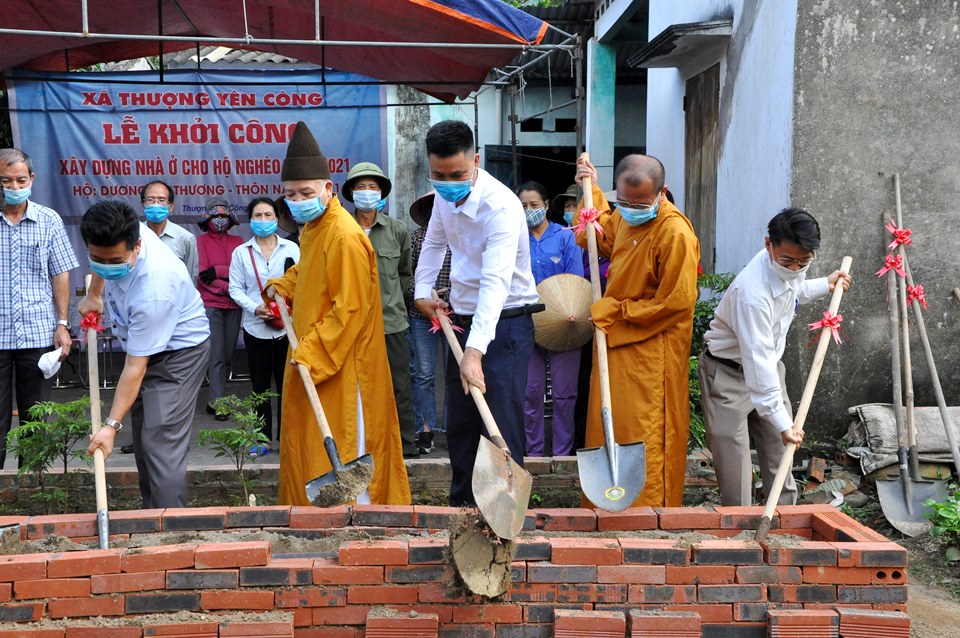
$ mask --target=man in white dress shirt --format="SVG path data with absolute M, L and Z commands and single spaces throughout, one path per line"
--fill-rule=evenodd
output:
M 448 120 L 434 125 L 425 137 L 432 183 L 437 193 L 419 258 L 414 295 L 419 313 L 431 318 L 437 305 L 430 296 L 449 244 L 451 256 L 451 322 L 465 331 L 457 335 L 465 351 L 460 367 L 451 356 L 447 366 L 448 418 L 447 438 L 452 470 L 450 506 L 473 505 L 472 474 L 479 438 L 486 431 L 468 390 L 471 384 L 481 389 L 515 461 L 522 465 L 525 448 L 523 408 L 528 364 L 535 339 L 531 314 L 541 308 L 531 270 L 528 233 L 522 205 L 516 195 L 481 168 L 471 129 L 463 122 Z
M 772 484 L 787 446 L 802 443 L 803 433 L 793 426 L 792 410 L 784 380 L 783 355 L 787 333 L 799 305 L 823 297 L 833 290 L 839 280 L 845 290 L 851 283 L 851 277 L 838 270 L 823 278 L 807 280 L 806 273 L 820 243 L 820 229 L 815 219 L 801 208 L 786 208 L 769 222 L 765 246 L 738 275 L 717 306 L 714 317 L 704 338 L 705 348 L 700 357 L 700 381 L 708 444 L 713 456 L 723 505 L 751 506 L 752 470 L 750 443 L 752 439 L 756 447 L 763 484 L 768 490 Z M 780 504 L 794 504 L 798 495 L 794 478 L 788 472 L 779 501 Z

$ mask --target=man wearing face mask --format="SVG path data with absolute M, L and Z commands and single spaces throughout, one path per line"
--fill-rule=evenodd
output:
M 487 432 L 469 391 L 470 385 L 480 388 L 515 461 L 522 466 L 525 449 L 523 409 L 529 361 L 534 343 L 532 313 L 542 309 L 531 270 L 530 245 L 523 207 L 516 195 L 480 167 L 472 130 L 463 122 L 449 120 L 433 125 L 425 138 L 432 184 L 436 194 L 416 273 L 415 299 L 418 311 L 426 317 L 434 317 L 438 303 L 432 300 L 432 290 L 449 244 L 451 256 L 451 323 L 464 331 L 457 335 L 465 352 L 459 367 L 452 356 L 447 365 L 448 414 L 447 438 L 452 470 L 450 506 L 473 505 L 472 474 L 480 436 Z
M 380 299 L 376 253 L 363 230 L 335 197 L 327 160 L 305 123 L 297 122 L 281 170 L 286 202 L 294 219 L 304 226 L 300 236 L 301 260 L 281 277 L 268 280 L 263 301 L 272 301 L 274 291 L 279 292 L 292 308 L 292 321 L 300 345 L 289 357 L 308 367 L 341 457 L 345 461 L 369 452 L 374 459 L 374 475 L 369 487 L 357 501 L 378 504 L 409 504 L 411 499 L 402 451 L 398 419 L 384 339 L 384 322 Z M 284 375 L 279 486 L 280 505 L 308 505 L 304 484 L 332 470 L 299 372 Z
M 755 444 L 764 487 L 772 485 L 787 445 L 802 443 L 803 432 L 793 427 L 792 411 L 784 380 L 783 355 L 787 333 L 799 305 L 822 297 L 833 291 L 838 282 L 847 290 L 852 280 L 838 269 L 827 277 L 809 280 L 805 276 L 821 242 L 819 225 L 810 214 L 800 208 L 786 208 L 770 221 L 764 248 L 755 255 L 723 295 L 707 332 L 699 370 L 708 444 L 713 456 L 723 505 L 751 505 L 753 478 L 750 443 Z M 779 501 L 780 504 L 794 504 L 798 495 L 794 478 L 788 472 Z
M 106 458 L 111 453 L 116 435 L 123 427 L 123 421 L 130 412 L 143 509 L 187 506 L 187 457 L 196 402 L 207 366 L 210 330 L 200 295 L 182 263 L 138 218 L 136 211 L 126 203 L 118 200 L 107 200 L 93 205 L 84 215 L 79 229 L 87 248 L 90 268 L 105 282 L 108 304 L 114 332 L 124 346 L 126 357 L 109 412 L 98 432 L 91 438 L 88 455 L 101 448 Z M 100 297 L 93 300 L 102 308 Z
M 162 181 L 157 180 L 147 183 L 140 191 L 141 204 L 143 205 L 146 224 L 184 263 L 192 279 L 196 281 L 199 269 L 199 260 L 196 236 L 168 218 L 174 208 L 175 193 L 169 185 Z
M 3 188 L 3 219 L 0 225 L 0 252 L 3 270 L 0 279 L 0 469 L 6 458 L 6 437 L 12 425 L 12 399 L 15 385 L 20 422 L 29 420 L 29 409 L 38 402 L 48 398 L 50 386 L 37 364 L 41 356 L 53 348 L 61 348 L 60 358 L 64 360 L 70 351 L 72 342 L 69 319 L 69 271 L 77 267 L 78 263 L 59 214 L 30 199 L 34 177 L 32 159 L 17 148 L 0 149 L 0 182 Z
M 404 458 L 419 458 L 414 415 L 410 368 L 407 311 L 404 293 L 411 279 L 411 246 L 409 229 L 406 224 L 381 212 L 385 206 L 392 184 L 377 165 L 363 161 L 352 167 L 341 189 L 341 196 L 356 206 L 354 217 L 367 235 L 377 255 L 380 295 L 384 323 L 386 346 L 399 421 Z
M 597 182 L 594 166 L 581 158 L 578 162 L 577 181 L 581 185 L 583 177 L 592 177 L 593 201 L 604 231 L 596 236 L 599 255 L 610 259 L 605 293 L 590 309 L 594 324 L 606 334 L 612 398 L 612 419 L 617 443 L 645 442 L 647 477 L 644 490 L 633 505 L 674 506 L 682 505 L 689 426 L 688 371 L 694 309 L 698 294 L 697 279 L 699 244 L 689 220 L 667 200 L 664 167 L 658 159 L 644 155 L 627 155 L 615 167 L 616 209 L 613 213 Z M 603 445 L 597 359 L 594 355 L 585 444 L 589 448 Z M 576 240 L 586 250 L 587 233 L 581 233 Z

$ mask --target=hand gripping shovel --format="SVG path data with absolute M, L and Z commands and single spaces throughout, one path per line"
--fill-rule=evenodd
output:
M 368 487 L 374 472 L 374 463 L 371 454 L 365 454 L 356 459 L 345 464 L 341 463 L 338 451 L 314 384 L 307 366 L 299 362 L 295 362 L 320 429 L 325 450 L 332 466 L 332 471 L 308 481 L 305 485 L 307 499 L 315 506 L 326 507 L 351 503 Z M 290 344 L 291 350 L 295 352 L 299 345 L 285 301 L 280 293 L 275 293 L 274 298 L 279 309 Z
M 595 338 L 597 353 L 601 402 L 601 418 L 604 436 L 604 447 L 586 448 L 577 451 L 579 477 L 582 491 L 595 506 L 610 512 L 620 512 L 630 507 L 643 491 L 646 475 L 645 442 L 637 442 L 620 445 L 616 442 L 613 429 L 606 339 L 603 331 L 595 327 Z M 601 300 L 601 292 L 596 231 L 592 224 L 587 224 L 587 232 L 591 281 L 594 302 Z M 593 208 L 592 186 L 590 178 L 583 178 L 584 207 L 588 210 Z M 581 156 L 586 160 L 589 156 L 585 153 Z
M 88 367 L 89 373 L 90 408 L 92 431 L 94 435 L 99 431 L 102 423 L 98 363 L 97 331 L 96 327 L 89 327 L 86 334 Z M 109 532 L 108 509 L 105 474 L 105 462 L 103 451 L 99 448 L 94 451 L 95 488 L 97 511 L 97 525 L 99 545 L 99 549 L 109 549 Z M 91 276 L 86 277 L 86 286 L 89 290 Z
M 490 438 L 480 437 L 473 470 L 472 487 L 474 498 L 490 529 L 501 539 L 511 539 L 517 536 L 523 527 L 532 487 L 532 476 L 514 461 L 480 389 L 471 385 L 470 391 Z M 463 351 L 445 313 L 438 308 L 436 314 L 449 345 L 459 366 L 463 356 Z

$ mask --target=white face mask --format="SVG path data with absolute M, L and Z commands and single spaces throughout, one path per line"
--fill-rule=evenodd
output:
M 802 278 L 805 274 L 809 267 L 809 264 L 794 271 L 779 264 L 771 258 L 770 262 L 773 273 L 784 282 L 791 282 Z

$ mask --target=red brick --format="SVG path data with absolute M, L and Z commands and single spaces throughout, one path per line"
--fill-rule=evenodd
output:
M 535 536 L 533 537 L 519 537 L 514 540 L 515 560 L 532 561 L 550 561 L 551 552 L 550 539 L 544 536 Z
M 599 565 L 597 569 L 597 583 L 604 583 L 649 584 L 664 584 L 666 580 L 665 566 L 651 565 Z
M 421 603 L 437 603 L 446 605 L 452 602 L 469 602 L 473 600 L 481 601 L 481 597 L 465 596 L 451 583 L 427 583 L 418 585 L 418 601 Z M 553 591 L 555 599 L 556 589 L 554 585 Z
M 764 585 L 756 584 L 735 584 L 731 585 L 698 585 L 698 603 L 729 603 L 752 602 L 762 602 L 766 600 L 766 590 Z
M 898 604 L 907 602 L 907 585 L 898 585 L 868 586 L 837 585 L 837 601 L 842 604 Z
M 720 516 L 720 529 L 753 530 L 757 529 L 763 516 L 764 506 L 716 506 L 715 510 Z M 771 528 L 778 528 L 780 524 L 778 517 L 774 515 L 771 521 Z
M 623 563 L 629 564 L 678 565 L 690 565 L 690 547 L 681 545 L 678 541 L 667 539 L 620 538 L 618 539 L 623 551 Z
M 69 538 L 84 536 L 93 536 L 97 535 L 96 513 L 76 513 L 72 514 L 41 516 L 33 517 L 25 524 L 22 532 L 27 540 L 37 540 L 56 535 Z
M 600 510 L 596 511 L 598 531 L 627 531 L 654 530 L 658 528 L 658 518 L 656 512 L 650 507 L 643 506 L 629 508 L 621 512 L 615 513 Z
M 0 603 L 8 602 L 12 600 L 13 594 L 13 583 L 0 583 Z
M 430 582 L 452 582 L 456 576 L 452 565 L 431 564 L 431 565 L 397 566 L 389 566 L 385 568 L 385 583 L 401 583 L 412 584 Z
M 225 622 L 220 625 L 219 634 L 219 638 L 240 638 L 252 636 L 257 636 L 263 638 L 293 638 L 294 634 L 294 630 L 291 622 Z
M 329 607 L 316 607 L 312 608 L 311 624 L 323 626 L 328 625 L 364 625 L 370 607 L 363 605 L 345 605 L 347 606 Z
M 620 565 L 622 561 L 622 551 L 619 542 L 615 539 L 572 537 L 559 537 L 550 539 L 551 549 L 551 563 L 558 565 Z
M 760 565 L 763 561 L 763 551 L 759 543 L 753 541 L 733 540 L 704 540 L 693 544 L 692 549 L 693 554 L 692 559 L 695 564 L 704 565 Z
M 125 597 L 121 596 L 102 596 L 87 598 L 64 599 L 50 600 L 47 604 L 47 615 L 51 618 L 104 616 L 117 616 L 125 614 Z
M 503 600 L 510 602 L 529 602 L 552 603 L 557 601 L 557 585 L 553 583 L 514 583 L 510 585 L 504 595 Z
M 678 605 L 667 605 L 663 607 L 664 611 L 673 612 L 693 612 L 698 614 L 702 623 L 731 623 L 733 618 L 733 606 L 730 604 L 682 604 Z
M 557 589 L 557 603 L 578 603 L 589 601 L 596 603 L 626 603 L 628 586 L 623 584 L 558 584 Z
M 99 550 L 94 550 L 70 552 L 51 557 L 47 565 L 47 578 L 66 578 L 82 576 L 89 576 L 95 574 L 111 574 L 120 572 L 122 550 L 116 549 Z
M 720 529 L 720 515 L 712 510 L 704 508 L 671 507 L 654 508 L 658 515 L 660 529 L 667 530 Z
M 91 581 L 86 578 L 78 578 L 74 579 L 50 579 L 23 581 L 17 581 L 14 585 L 14 596 L 18 599 L 64 598 L 87 597 L 91 595 Z
M 449 528 L 454 519 L 461 514 L 459 508 L 455 508 L 424 505 L 414 505 L 415 519 L 415 525 L 417 528 L 436 529 L 445 529 Z
M 803 603 L 806 607 L 812 603 L 836 604 L 837 599 L 837 587 L 833 585 L 817 585 L 813 584 L 801 585 L 787 585 L 771 584 L 767 587 L 769 600 L 776 602 L 795 603 Z
M 42 554 L 8 555 L 0 555 L 0 582 L 10 582 L 18 580 L 29 580 L 46 578 L 47 572 L 47 562 L 54 554 L 46 553 Z
M 840 567 L 808 566 L 803 568 L 803 583 L 830 584 L 866 585 L 872 584 L 881 585 L 888 584 L 893 585 L 906 583 L 906 570 L 900 569 L 889 570 L 881 568 Z
M 666 570 L 666 584 L 726 584 L 735 582 L 735 566 L 675 566 L 667 565 Z
M 65 629 L 60 628 L 54 629 L 22 629 L 0 630 L 0 638 L 64 638 L 65 633 Z
M 401 614 L 410 614 L 411 612 L 421 615 L 426 615 L 428 614 L 436 616 L 441 624 L 449 624 L 453 622 L 453 610 L 455 607 L 447 605 L 425 605 L 421 604 L 411 605 L 399 605 L 393 604 L 389 607 Z
M 254 528 L 277 527 L 289 527 L 291 506 L 258 506 L 256 507 L 231 507 L 227 509 L 226 518 L 226 528 Z
M 187 568 L 195 566 L 195 554 L 198 544 L 179 544 L 175 545 L 148 547 L 126 550 L 121 557 L 121 572 L 151 572 Z
M 813 530 L 810 528 L 789 528 L 785 529 L 781 528 L 782 529 L 771 529 L 769 533 L 772 536 L 792 536 L 802 538 L 808 540 L 813 540 Z
M 554 625 L 555 631 L 553 635 L 557 638 L 571 638 L 594 635 L 617 635 L 621 636 L 625 634 L 627 625 L 625 616 L 622 611 L 588 611 L 559 609 L 555 612 Z
M 122 510 L 109 512 L 109 526 L 111 534 L 115 533 L 122 534 L 158 532 L 162 530 L 161 520 L 164 509 L 151 509 L 149 510 Z
M 351 518 L 351 506 L 339 506 L 327 508 L 321 508 L 309 506 L 292 506 L 290 516 L 290 529 L 339 529 L 349 526 Z
M 678 603 L 696 603 L 696 585 L 631 585 L 628 590 L 628 602 L 635 604 Z
M 145 625 L 143 629 L 144 638 L 159 637 L 198 638 L 218 638 L 219 628 L 218 623 L 212 622 L 204 623 L 164 624 L 155 624 Z
M 527 573 L 527 581 L 534 583 L 597 583 L 597 567 L 592 565 L 558 565 L 538 563 L 528 564 Z
M 800 584 L 802 581 L 802 571 L 800 567 L 794 566 L 783 566 L 759 565 L 757 566 L 740 566 L 736 568 L 736 582 L 747 584 L 754 583 L 761 584 L 766 583 L 789 584 Z
M 225 528 L 227 507 L 205 507 L 201 508 L 167 508 L 162 515 L 161 520 L 163 531 L 221 530 Z
M 836 512 L 837 509 L 827 504 L 806 504 L 802 505 L 778 505 L 775 511 L 780 520 L 780 528 L 812 528 L 812 514 L 821 513 Z
M 829 610 L 770 610 L 768 614 L 768 622 L 771 628 L 776 627 L 835 627 L 839 625 L 839 616 L 835 611 Z
M 29 622 L 38 620 L 43 616 L 44 610 L 44 603 L 24 603 L 22 604 L 6 604 L 0 607 L 0 623 L 9 622 Z
M 820 541 L 803 541 L 796 544 L 784 545 L 772 544 L 768 542 L 764 543 L 766 562 L 771 565 L 785 565 L 806 566 L 810 565 L 827 566 L 837 566 L 837 547 L 832 543 Z
M 320 565 L 318 560 L 312 571 L 313 583 L 321 585 L 330 584 L 336 585 L 345 584 L 384 584 L 384 566 L 365 566 L 351 565 L 347 566 L 325 565 Z
M 313 587 L 311 588 L 283 589 L 275 591 L 275 607 L 280 608 L 287 608 L 333 606 L 344 606 L 347 602 L 347 589 L 342 587 Z
M 411 538 L 408 542 L 408 561 L 410 565 L 419 564 L 443 564 L 447 563 L 446 556 L 448 542 L 439 538 Z
M 65 638 L 141 638 L 143 634 L 142 628 L 138 627 L 115 627 L 93 626 L 88 626 L 84 627 L 69 627 L 66 629 Z
M 412 604 L 418 602 L 418 590 L 416 586 L 398 585 L 372 585 L 368 586 L 351 586 L 347 592 L 347 604 L 387 604 L 391 603 Z
M 522 622 L 523 616 L 521 604 L 485 604 L 481 605 L 464 605 L 453 607 L 453 622 L 459 624 L 486 623 L 517 623 Z
M 738 622 L 766 622 L 768 617 L 768 612 L 772 610 L 801 610 L 803 605 L 796 603 L 782 603 L 765 601 L 754 603 L 733 603 L 733 609 L 734 621 Z
M 398 565 L 408 565 L 408 547 L 406 541 L 390 540 L 364 541 L 347 541 L 340 544 L 339 551 L 339 564 L 344 565 L 373 565 L 377 566 Z
M 200 595 L 200 605 L 203 610 L 246 610 L 253 611 L 257 610 L 264 611 L 273 609 L 275 596 L 273 591 L 203 591 Z
M 893 542 L 835 542 L 831 544 L 838 550 L 837 567 L 863 567 L 906 568 L 908 560 L 907 550 Z
M 368 638 L 393 638 L 404 635 L 427 636 L 437 636 L 438 626 L 438 618 L 434 615 L 413 616 L 396 614 L 393 618 L 380 615 L 375 616 L 371 615 L 367 618 L 364 636 Z
M 249 542 L 213 543 L 202 543 L 197 547 L 195 555 L 195 565 L 196 569 L 228 568 L 258 566 L 266 565 L 269 561 L 270 555 L 270 543 L 266 541 L 253 541 Z
M 358 505 L 353 506 L 351 525 L 356 526 L 379 527 L 400 527 L 411 528 L 416 526 L 414 509 L 412 505 Z
M 103 575 L 95 575 L 90 577 L 91 593 L 96 594 L 133 592 L 164 589 L 166 582 L 165 572 L 161 571 L 153 572 L 139 572 Z
M 271 557 L 266 566 L 248 567 L 239 568 L 239 582 L 241 586 L 261 587 L 266 586 L 301 586 L 313 584 L 313 569 L 316 561 L 311 558 L 298 558 L 278 559 Z
M 698 613 L 682 611 L 643 613 L 632 609 L 629 613 L 629 620 L 630 634 L 634 636 L 642 636 L 648 633 L 654 633 L 659 636 L 679 634 L 700 636 L 701 619 Z
M 309 628 L 299 628 L 295 629 L 295 638 L 363 638 L 363 629 L 348 627 L 329 627 L 317 628 L 311 627 Z
M 595 510 L 583 508 L 543 508 L 542 509 L 528 510 L 527 516 L 534 516 L 535 529 L 549 531 L 585 531 L 592 532 L 597 530 L 597 516 Z
M 857 609 L 846 606 L 836 608 L 840 618 L 840 630 L 842 636 L 846 628 L 859 630 L 857 634 L 872 630 L 878 636 L 907 636 L 910 628 L 910 616 L 904 613 L 869 609 Z

